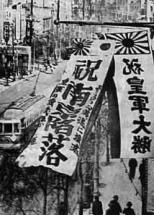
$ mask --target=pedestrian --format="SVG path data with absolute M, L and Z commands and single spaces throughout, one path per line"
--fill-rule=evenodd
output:
M 129 158 L 129 164 L 128 162 L 129 168 L 129 178 L 131 181 L 135 178 L 136 168 L 138 164 L 137 160 L 135 158 L 131 158 L 130 160 Z
M 113 198 L 113 205 L 114 211 L 114 215 L 120 215 L 120 214 L 122 211 L 121 207 L 118 201 L 119 198 L 118 195 L 114 195 Z
M 114 215 L 114 200 L 111 200 L 108 205 L 110 207 L 106 210 L 106 214 L 104 215 Z
M 97 196 L 95 196 L 95 201 L 93 202 L 92 209 L 93 215 L 103 215 L 103 208 L 102 203 L 103 202 L 99 201 L 99 197 Z
M 139 166 L 139 174 L 140 174 L 139 178 L 141 182 L 142 187 L 145 187 L 146 185 L 146 169 L 145 164 L 143 159 L 141 163 Z
M 128 201 L 130 202 L 127 202 L 126 206 L 127 204 L 127 208 L 124 208 L 123 213 L 123 214 L 128 215 L 135 215 L 134 209 L 130 208 L 132 207 L 132 202 Z

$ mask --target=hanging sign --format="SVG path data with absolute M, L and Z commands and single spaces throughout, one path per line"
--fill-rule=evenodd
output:
M 77 41 L 73 49 L 73 53 L 71 58 L 67 63 L 67 67 L 65 72 L 63 75 L 61 83 L 56 86 L 49 100 L 48 110 L 45 123 L 39 128 L 35 135 L 33 143 L 28 146 L 18 158 L 19 165 L 23 167 L 30 166 L 37 166 L 42 165 L 51 168 L 56 171 L 69 175 L 72 175 L 76 167 L 80 148 L 86 129 L 91 118 L 92 112 L 97 112 L 97 101 L 101 92 L 113 55 L 114 49 L 114 43 L 107 41 L 102 41 L 98 40 L 94 41 L 81 40 Z
M 135 31 L 131 30 L 123 32 L 115 33 L 107 33 L 106 36 L 108 39 L 116 41 L 115 50 L 115 72 L 114 79 L 117 91 L 119 113 L 120 119 L 121 146 L 121 158 L 143 157 L 147 157 L 152 156 L 154 147 L 153 148 L 154 134 L 154 122 L 153 118 L 154 114 L 154 70 L 152 53 L 150 41 L 149 32 L 146 28 L 145 30 Z

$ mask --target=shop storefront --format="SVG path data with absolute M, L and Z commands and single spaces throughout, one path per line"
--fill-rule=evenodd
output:
M 11 73 L 13 72 L 13 66 L 15 69 L 15 73 L 21 72 L 23 73 L 31 69 L 31 48 L 28 46 L 8 46 L 0 45 L 0 66 L 1 72 L 0 77 L 4 77 L 5 75 L 5 71 L 7 67 L 8 72 Z

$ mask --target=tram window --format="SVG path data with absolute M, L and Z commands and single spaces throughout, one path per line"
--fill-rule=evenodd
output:
M 15 133 L 19 133 L 19 124 L 18 123 L 14 123 L 14 131 Z
M 4 126 L 4 132 L 7 133 L 12 133 L 12 124 L 10 123 L 5 123 Z
M 2 133 L 2 123 L 0 123 L 0 133 Z

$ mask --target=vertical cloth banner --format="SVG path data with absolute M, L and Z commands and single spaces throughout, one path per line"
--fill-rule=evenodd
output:
M 106 33 L 106 37 L 110 40 L 114 40 L 116 42 L 115 49 L 115 72 L 114 79 L 116 86 L 118 100 L 118 104 L 120 119 L 121 145 L 121 157 L 124 158 L 133 158 L 131 157 L 140 158 L 149 157 L 153 155 L 154 151 L 154 122 L 153 118 L 154 114 L 154 70 L 152 53 L 150 39 L 149 34 L 149 30 L 145 29 L 138 30 L 132 29 L 127 30 L 123 28 L 121 31 L 114 33 Z
M 153 212 L 154 214 L 154 158 L 150 158 L 152 159 L 148 159 L 148 181 L 147 185 L 148 183 L 147 198 L 147 212 Z
M 67 63 L 66 71 L 63 75 L 62 80 L 56 87 L 52 93 L 51 98 L 50 96 L 46 119 L 42 126 L 37 131 L 35 135 L 34 140 L 20 155 L 17 159 L 17 161 L 21 167 L 36 166 L 42 165 L 43 166 L 48 167 L 54 170 L 68 175 L 72 175 L 76 167 L 80 148 L 85 132 L 92 114 L 97 108 L 97 100 L 101 92 L 110 64 L 114 51 L 114 42 L 97 40 L 93 41 L 81 40 L 76 40 L 76 44 L 73 49 L 73 53 L 71 58 Z

